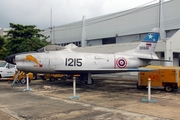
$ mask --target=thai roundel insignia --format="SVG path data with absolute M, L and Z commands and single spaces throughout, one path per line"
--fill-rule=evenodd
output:
M 125 68 L 127 65 L 127 60 L 124 58 L 118 58 L 116 61 L 116 65 L 120 68 Z

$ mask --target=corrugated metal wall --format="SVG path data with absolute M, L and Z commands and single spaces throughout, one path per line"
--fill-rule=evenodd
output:
M 133 40 L 133 34 L 134 36 L 134 40 L 137 40 L 142 39 L 142 35 L 139 39 L 138 34 L 148 33 L 146 32 L 150 31 L 152 28 L 160 26 L 159 25 L 159 5 L 157 4 L 153 4 L 155 5 L 152 5 L 140 8 L 137 8 L 125 11 L 107 15 L 102 16 L 85 20 L 85 22 L 86 40 L 90 40 L 89 44 L 93 45 L 98 44 L 101 42 L 99 40 L 104 38 L 113 37 L 117 37 L 116 42 L 120 43 L 121 41 L 124 42 L 127 40 L 127 42 Z M 55 33 L 53 37 L 57 44 L 62 43 L 72 42 L 81 40 L 82 32 L 82 20 L 77 22 L 61 26 L 59 26 L 55 27 Z M 163 4 L 163 12 L 164 26 L 165 30 L 169 30 L 169 31 L 180 28 L 180 17 L 179 10 L 180 0 L 172 0 L 174 1 L 167 2 Z M 47 35 L 49 34 L 49 30 L 47 28 L 44 33 Z M 168 38 L 169 36 L 171 34 L 168 34 Z

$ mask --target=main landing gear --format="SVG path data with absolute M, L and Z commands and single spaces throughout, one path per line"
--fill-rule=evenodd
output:
M 90 85 L 94 84 L 94 81 L 91 77 L 91 73 L 90 72 L 86 74 L 81 74 L 79 78 L 79 80 L 83 82 L 88 85 Z

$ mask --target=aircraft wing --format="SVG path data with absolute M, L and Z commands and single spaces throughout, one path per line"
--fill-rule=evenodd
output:
M 72 73 L 70 74 L 75 73 L 75 74 L 82 73 L 86 73 L 91 72 L 91 74 L 103 74 L 112 73 L 127 72 L 144 72 L 153 71 L 156 69 L 148 68 L 132 68 L 128 69 L 85 69 L 81 70 L 73 69 L 75 70 L 70 69 L 72 70 L 69 70 L 65 69 L 67 70 L 63 69 L 65 70 L 59 69 L 54 70 L 60 73 L 67 73 L 65 74 L 70 73 Z

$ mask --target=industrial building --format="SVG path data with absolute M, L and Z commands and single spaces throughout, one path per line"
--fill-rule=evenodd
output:
M 94 18 L 88 19 L 83 18 L 83 20 L 81 21 L 76 22 L 60 26 L 49 27 L 52 29 L 45 29 L 44 34 L 48 36 L 50 36 L 49 41 L 50 41 L 54 44 L 58 44 L 65 45 L 70 43 L 74 43 L 79 46 L 89 46 L 109 44 L 139 41 L 143 39 L 145 34 L 155 27 L 159 27 L 160 26 L 164 32 L 165 35 L 160 35 L 165 37 L 166 38 L 171 37 L 180 27 L 180 16 L 178 10 L 179 4 L 180 6 L 180 1 L 176 0 L 170 0 L 172 1 L 164 2 L 161 4 L 157 3 L 152 5 L 141 7 L 136 8 L 116 13 L 106 15 Z
M 127 50 L 134 48 L 144 37 L 148 32 L 152 30 L 152 28 L 159 27 L 161 28 L 161 39 L 156 49 L 156 53 L 160 59 L 166 59 L 174 61 L 171 63 L 158 62 L 154 62 L 154 64 L 180 66 L 180 56 L 179 58 L 180 48 L 177 43 L 178 41 L 178 34 L 170 40 L 167 39 L 171 38 L 180 28 L 180 15 L 178 9 L 180 4 L 180 0 L 170 0 L 165 2 L 160 1 L 160 2 L 146 6 L 143 6 L 124 11 L 106 15 L 89 19 L 85 19 L 83 16 L 83 20 L 68 24 L 59 26 L 55 26 L 45 29 L 46 30 L 42 33 L 47 36 L 50 36 L 48 40 L 50 42 L 53 44 L 58 44 L 64 46 L 70 43 L 75 44 L 82 48 L 76 48 L 77 51 L 90 52 L 96 52 L 111 53 L 120 51 Z

